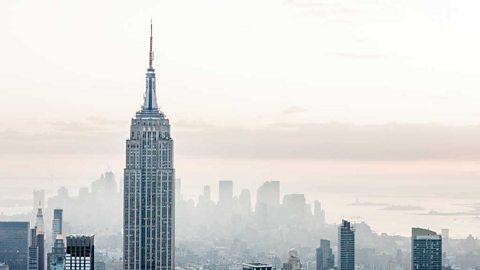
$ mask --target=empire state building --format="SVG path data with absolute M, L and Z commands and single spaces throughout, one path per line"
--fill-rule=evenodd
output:
M 149 65 L 146 75 L 146 89 L 143 105 L 131 121 L 129 138 L 126 142 L 126 167 L 124 171 L 124 241 L 123 245 L 124 270 L 147 270 L 152 269 L 173 270 L 175 254 L 175 213 L 173 151 L 173 141 L 170 135 L 170 122 L 160 110 L 156 98 L 156 84 L 155 71 L 153 67 L 152 32 L 152 24 L 151 27 Z

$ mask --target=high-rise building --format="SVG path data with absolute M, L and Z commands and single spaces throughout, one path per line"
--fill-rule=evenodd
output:
M 325 223 L 325 212 L 322 208 L 321 204 L 317 199 L 314 203 L 314 217 L 317 223 L 318 222 L 322 227 Z
M 280 203 L 280 182 L 278 181 L 266 181 L 263 185 L 259 187 L 257 191 L 257 195 L 256 208 L 257 210 L 257 205 L 265 205 L 269 207 L 278 207 Z
M 36 244 L 38 248 L 38 257 L 37 261 L 38 265 L 38 270 L 44 270 L 45 268 L 45 255 L 46 257 L 45 250 L 45 229 L 43 215 L 42 205 L 39 203 L 38 209 L 37 212 L 35 225 L 36 233 Z
M 443 229 L 441 230 L 442 242 L 442 251 L 448 253 L 449 245 L 449 229 Z
M 65 245 L 63 237 L 60 233 L 55 240 L 51 253 L 49 253 L 48 266 L 48 270 L 64 270 L 65 268 L 65 260 L 66 254 L 65 249 Z
M 0 261 L 6 264 L 11 270 L 16 269 L 27 269 L 28 264 L 29 222 L 18 222 L 0 221 Z
M 100 178 L 93 182 L 92 181 L 91 188 L 91 192 L 94 194 L 99 194 L 102 196 L 112 197 L 117 191 L 118 190 L 117 183 L 115 179 L 115 174 L 110 171 L 108 172 L 103 173 L 105 174 L 101 174 Z
M 239 202 L 239 206 L 240 214 L 245 216 L 251 213 L 252 209 L 251 202 L 251 198 L 250 191 L 247 189 L 243 189 L 240 194 L 238 201 Z
M 242 266 L 242 270 L 272 270 L 273 268 L 273 266 L 269 264 L 257 263 L 243 263 Z
M 202 195 L 199 196 L 199 203 L 209 203 L 211 200 L 211 191 L 210 186 L 206 185 L 204 186 L 203 187 L 203 191 Z
M 153 66 L 152 34 L 150 40 L 150 52 L 149 65 L 146 75 L 146 91 L 143 105 L 131 122 L 129 138 L 126 142 L 126 166 L 124 173 L 124 269 L 140 269 L 144 270 L 155 269 L 174 270 L 175 246 L 175 189 L 173 159 L 173 141 L 171 137 L 169 121 L 159 108 L 156 97 L 156 85 L 155 72 Z
M 61 209 L 54 209 L 52 224 L 52 243 L 55 243 L 57 236 L 62 234 L 63 222 L 63 210 Z
M 286 220 L 286 222 L 291 223 L 303 223 L 306 216 L 307 210 L 306 198 L 304 194 L 286 194 L 283 198 L 282 211 L 282 215 Z
M 319 270 L 327 270 L 334 269 L 334 257 L 333 252 L 330 246 L 330 241 L 328 240 L 321 239 L 320 241 L 320 245 L 321 246 L 316 249 L 316 269 Z
M 435 232 L 426 229 L 418 228 L 412 228 L 412 239 L 411 254 L 412 258 L 411 261 L 412 265 L 411 270 L 438 270 L 442 269 L 442 237 Z
M 355 235 L 354 228 L 351 223 L 343 219 L 341 224 L 338 229 L 338 270 L 355 270 Z
M 261 227 L 267 227 L 272 226 L 275 221 L 278 221 L 280 201 L 280 181 L 266 181 L 258 188 L 257 192 L 255 208 L 255 213 L 257 225 Z
M 86 235 L 68 235 L 66 241 L 65 270 L 93 270 L 95 261 L 94 258 L 94 236 Z
M 28 249 L 28 270 L 38 270 L 38 254 L 37 235 L 37 231 L 36 227 L 30 229 L 30 245 Z
M 228 209 L 232 207 L 233 201 L 233 181 L 227 181 L 223 180 L 225 181 L 219 181 L 219 196 L 218 205 L 225 209 Z

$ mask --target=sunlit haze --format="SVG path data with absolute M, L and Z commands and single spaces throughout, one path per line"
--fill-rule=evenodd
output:
M 212 199 L 217 200 L 218 180 L 233 180 L 235 197 L 246 187 L 250 190 L 254 203 L 257 189 L 267 180 L 281 181 L 281 194 L 304 193 L 308 203 L 320 200 L 328 223 L 340 223 L 342 218 L 369 224 L 375 232 L 410 236 L 411 227 L 418 226 L 438 230 L 449 228 L 453 237 L 479 236 L 480 144 L 480 22 L 478 1 L 426 0 L 255 0 L 229 1 L 200 0 L 184 1 L 59 1 L 1 1 L 0 11 L 0 211 L 9 214 L 30 211 L 32 189 L 45 189 L 47 197 L 57 193 L 58 188 L 65 186 L 75 195 L 106 171 L 114 171 L 121 190 L 125 165 L 125 140 L 129 138 L 129 125 L 143 104 L 151 19 L 153 23 L 154 60 L 158 104 L 170 121 L 175 147 L 175 177 L 182 179 L 183 198 L 197 201 L 204 185 L 212 185 Z

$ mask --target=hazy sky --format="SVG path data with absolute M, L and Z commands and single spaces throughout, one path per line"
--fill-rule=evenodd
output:
M 478 1 L 424 0 L 263 0 L 221 1 L 208 0 L 142 1 L 12 1 L 0 1 L 0 188 L 9 190 L 14 187 L 44 187 L 52 191 L 60 185 L 79 186 L 88 184 L 103 171 L 110 169 L 120 176 L 124 165 L 124 142 L 128 135 L 129 122 L 141 105 L 148 58 L 149 19 L 154 20 L 154 44 L 158 99 L 162 109 L 171 120 L 176 147 L 176 168 L 186 187 L 198 192 L 204 183 L 214 184 L 221 179 L 234 179 L 237 187 L 256 188 L 263 180 L 274 179 L 283 181 L 283 192 L 348 192 L 354 195 L 421 193 L 420 187 L 449 196 L 477 196 L 472 190 L 479 188 L 480 134 L 480 22 Z

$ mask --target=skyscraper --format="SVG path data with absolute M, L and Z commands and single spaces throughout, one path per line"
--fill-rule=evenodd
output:
M 449 245 L 449 229 L 443 229 L 441 230 L 442 242 L 442 250 L 444 253 L 448 253 Z
M 61 209 L 54 209 L 54 214 L 52 222 L 52 243 L 55 243 L 57 236 L 62 234 L 63 220 L 63 210 Z
M 211 191 L 210 186 L 206 185 L 204 186 L 203 187 L 203 191 L 202 195 L 199 196 L 199 203 L 203 204 L 205 203 L 209 203 L 211 200 Z
M 327 270 L 334 269 L 334 256 L 332 250 L 330 246 L 330 241 L 328 240 L 321 239 L 320 242 L 320 247 L 316 249 L 316 269 L 319 270 Z
M 38 248 L 38 270 L 44 270 L 45 268 L 45 229 L 44 225 L 43 212 L 41 203 L 39 203 L 39 206 L 37 212 L 35 225 L 36 231 L 36 244 Z
M 175 225 L 175 190 L 173 160 L 173 141 L 170 135 L 170 126 L 169 121 L 159 109 L 156 97 L 156 84 L 155 71 L 153 67 L 152 30 L 151 26 L 149 65 L 146 75 L 146 91 L 142 108 L 131 121 L 130 136 L 126 143 L 126 167 L 124 171 L 124 269 L 146 270 L 155 269 L 170 270 L 174 269 Z
M 321 226 L 323 226 L 325 223 L 325 212 L 322 208 L 321 203 L 317 200 L 315 201 L 314 202 L 314 217 L 316 221 Z
M 260 205 L 264 205 L 270 208 L 271 207 L 278 207 L 280 203 L 280 182 L 278 181 L 267 181 L 258 189 L 257 194 L 257 201 L 256 210 L 259 206 Z
M 93 270 L 95 261 L 94 258 L 94 236 L 82 235 L 70 235 L 66 237 L 67 246 L 66 244 L 65 267 L 66 270 Z
M 411 258 L 412 265 L 411 270 L 438 270 L 442 269 L 442 237 L 435 232 L 426 229 L 418 228 L 412 228 L 412 253 L 412 260 Z
M 355 270 L 355 234 L 354 229 L 350 222 L 346 221 L 347 220 L 342 220 L 342 224 L 338 227 L 338 270 Z
M 239 206 L 240 214 L 246 216 L 250 214 L 252 210 L 251 205 L 251 195 L 249 190 L 247 189 L 243 189 L 240 194 L 239 199 Z
M 283 198 L 282 211 L 282 215 L 284 219 L 288 224 L 299 223 L 304 223 L 307 212 L 307 208 L 306 199 L 304 194 L 285 194 Z
M 66 257 L 65 248 L 65 244 L 63 238 L 63 236 L 59 234 L 55 240 L 54 245 L 50 254 L 48 262 L 48 270 L 61 270 L 65 269 L 65 255 Z
M 263 185 L 258 188 L 257 192 L 255 208 L 255 213 L 256 217 L 257 225 L 261 227 L 267 227 L 271 226 L 274 222 L 278 220 L 279 213 L 280 199 L 280 181 L 265 181 Z
M 38 270 L 38 254 L 37 235 L 37 231 L 36 227 L 30 229 L 30 245 L 28 249 L 28 270 Z
M 5 264 L 9 266 L 9 269 L 27 269 L 28 251 L 28 246 L 29 238 L 28 240 L 29 230 L 29 222 L 16 222 L 0 221 L 0 262 L 4 262 Z
M 227 181 L 223 180 L 225 181 L 219 181 L 219 196 L 218 205 L 225 210 L 231 210 L 231 209 L 233 202 L 233 181 Z

